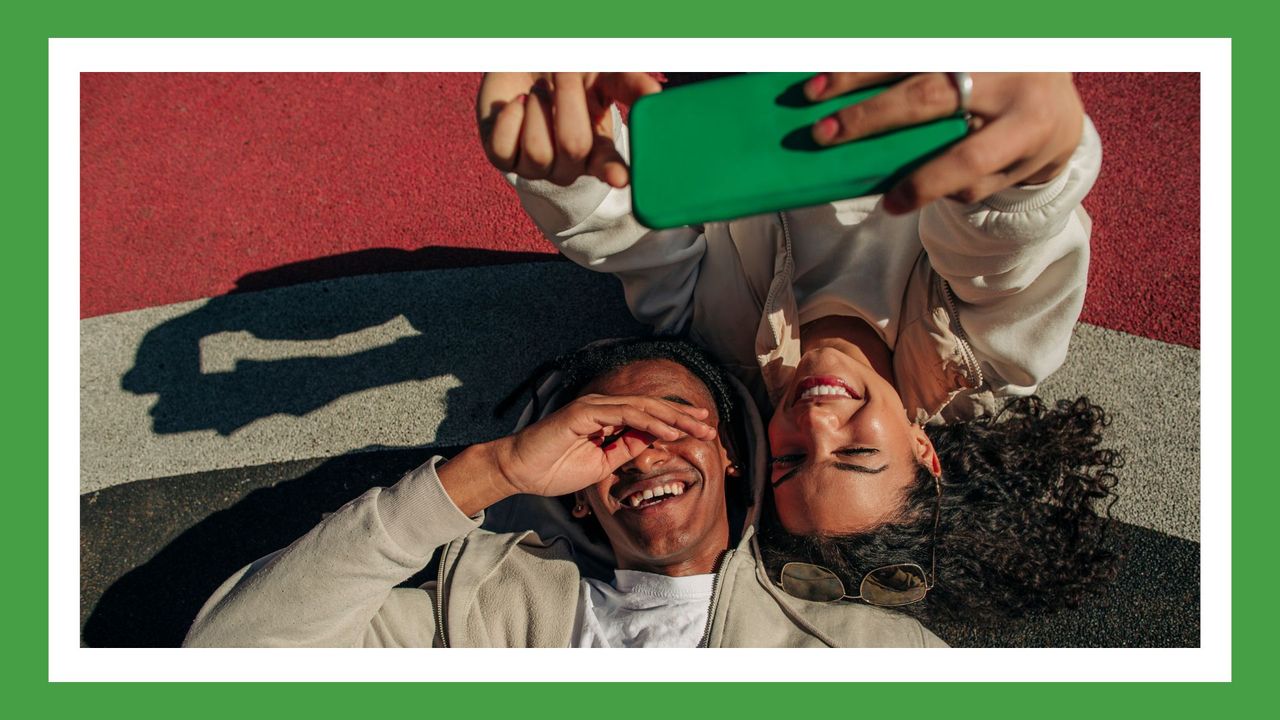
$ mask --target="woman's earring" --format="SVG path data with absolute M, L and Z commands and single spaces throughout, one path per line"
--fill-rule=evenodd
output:
M 575 518 L 582 519 L 591 515 L 592 513 L 591 509 L 584 503 L 577 503 L 572 510 L 572 514 Z

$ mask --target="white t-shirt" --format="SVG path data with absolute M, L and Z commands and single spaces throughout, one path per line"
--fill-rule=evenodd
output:
M 680 577 L 671 577 L 644 572 L 618 569 L 613 585 L 594 579 L 583 579 L 580 589 L 578 607 L 573 634 L 573 647 L 678 647 L 689 648 L 696 647 L 704 636 L 715 576 L 708 574 Z

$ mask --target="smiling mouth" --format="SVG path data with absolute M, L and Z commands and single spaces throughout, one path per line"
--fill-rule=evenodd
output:
M 611 493 L 620 509 L 630 511 L 642 511 L 662 505 L 677 503 L 686 492 L 697 487 L 702 480 L 701 473 L 690 467 L 681 467 L 662 470 L 621 483 L 615 487 Z
M 829 397 L 862 400 L 862 395 L 841 379 L 833 376 L 815 376 L 806 378 L 799 383 L 792 402 L 795 403 Z
M 636 491 L 622 498 L 620 503 L 624 509 L 636 510 L 654 506 L 670 500 L 683 494 L 687 487 L 685 482 L 677 480 L 660 484 L 643 490 Z

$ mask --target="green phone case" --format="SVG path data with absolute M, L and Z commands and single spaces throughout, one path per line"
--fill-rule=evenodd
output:
M 665 228 L 735 218 L 884 192 L 898 179 L 967 134 L 967 122 L 955 116 L 832 147 L 821 147 L 811 139 L 811 125 L 839 109 L 881 93 L 885 88 L 868 89 L 813 104 L 803 97 L 802 85 L 813 73 L 754 73 L 723 78 L 674 88 L 637 100 L 630 113 L 633 213 L 648 228 Z

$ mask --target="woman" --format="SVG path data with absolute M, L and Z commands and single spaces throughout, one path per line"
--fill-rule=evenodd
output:
M 929 527 L 921 537 L 963 551 L 943 584 L 981 563 L 978 547 L 958 534 L 964 522 L 943 507 L 969 513 L 979 524 L 993 509 L 957 501 L 973 493 L 996 493 L 1005 499 L 1009 523 L 992 525 L 987 541 L 1009 547 L 1038 523 L 1040 504 L 1109 494 L 1113 456 L 1096 454 L 1096 438 L 1083 442 L 1062 428 L 1101 427 L 1101 412 L 1084 401 L 1045 412 L 1028 399 L 993 421 L 1008 399 L 1028 397 L 1062 362 L 1084 299 L 1091 223 L 1079 204 L 1099 172 L 1101 145 L 1068 75 L 929 73 L 919 75 L 828 73 L 815 76 L 804 88 L 809 100 L 823 100 L 867 85 L 895 83 L 879 96 L 815 123 L 812 137 L 821 144 L 838 143 L 963 111 L 973 118 L 970 135 L 902 180 L 885 195 L 695 227 L 651 232 L 632 217 L 626 186 L 627 132 L 613 104 L 661 89 L 656 79 L 639 72 L 486 75 L 476 106 L 488 158 L 512 180 L 527 211 L 562 252 L 580 265 L 619 276 L 632 314 L 661 333 L 688 333 L 749 385 L 770 417 L 774 529 L 810 537 L 887 537 L 890 527 Z M 1049 531 L 1070 539 L 1069 560 L 1079 566 L 1040 586 L 1007 572 L 1011 598 L 1021 585 L 1038 597 L 1004 604 L 1003 611 L 1075 602 L 1084 566 L 1108 574 L 1112 563 L 1089 503 L 1069 503 Z M 1017 468 L 1015 441 L 1035 441 L 1064 467 L 1029 479 L 1016 493 L 997 480 Z M 933 560 L 914 542 L 891 547 L 914 565 L 921 586 L 938 585 Z M 856 588 L 875 560 L 859 555 L 844 563 Z M 983 452 L 1001 455 L 987 479 L 970 471 Z M 1066 547 L 1055 540 L 1025 566 L 1063 564 L 1047 549 Z M 952 439 L 967 433 L 990 439 L 983 450 Z M 912 498 L 937 498 L 933 514 Z M 963 429 L 925 429 L 973 421 Z

